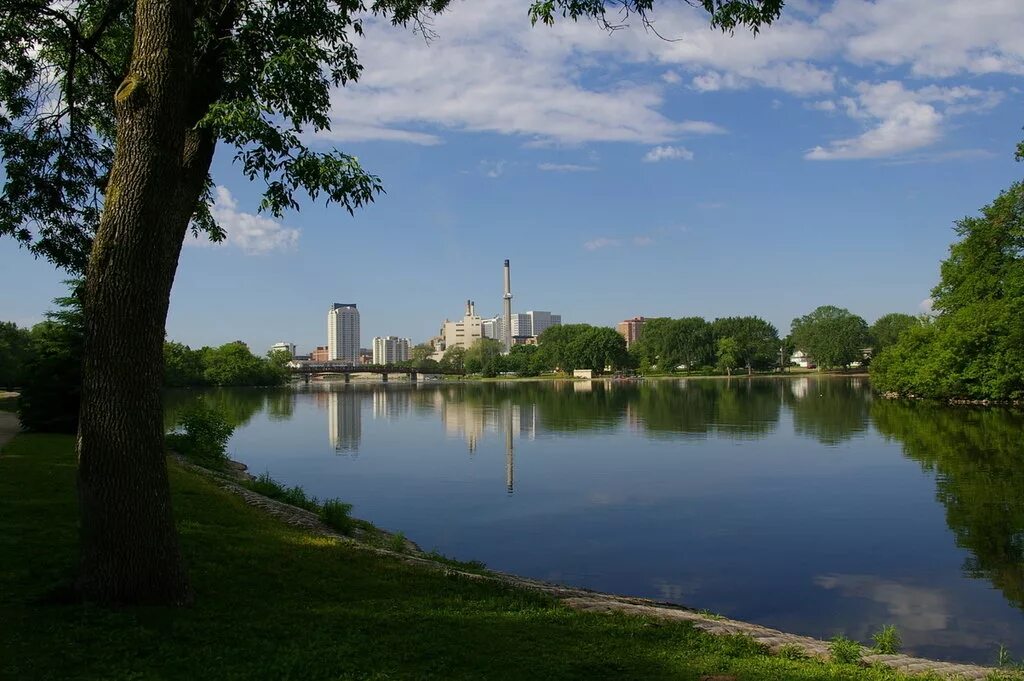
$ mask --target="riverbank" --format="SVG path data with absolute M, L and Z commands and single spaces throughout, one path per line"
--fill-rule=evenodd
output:
M 638 599 L 624 599 L 495 575 L 465 572 L 425 558 L 365 546 L 312 525 L 292 526 L 253 507 L 209 477 L 172 462 L 169 467 L 176 515 L 197 601 L 188 609 L 133 608 L 111 611 L 83 605 L 45 605 L 45 597 L 73 574 L 77 543 L 73 437 L 21 434 L 0 455 L 0 616 L 5 632 L 0 639 L 0 678 L 267 678 L 280 679 L 395 678 L 494 679 L 552 678 L 683 679 L 906 679 L 891 669 L 796 658 L 801 649 L 781 642 L 778 632 Z M 918 662 L 906 662 L 911 670 L 950 669 Z M 964 678 L 985 678 L 985 669 Z

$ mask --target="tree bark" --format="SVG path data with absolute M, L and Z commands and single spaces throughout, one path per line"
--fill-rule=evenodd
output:
M 104 209 L 92 251 L 85 284 L 86 326 L 78 449 L 78 483 L 81 518 L 81 562 L 78 586 L 82 597 L 105 604 L 183 604 L 191 598 L 174 524 L 165 458 L 162 398 L 164 334 L 170 292 L 182 243 L 212 157 L 213 143 L 189 130 L 187 111 L 192 59 L 192 17 L 186 0 L 148 0 L 137 3 L 133 55 L 129 73 L 115 95 L 117 138 Z

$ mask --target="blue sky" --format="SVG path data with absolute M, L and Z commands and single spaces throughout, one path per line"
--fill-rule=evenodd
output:
M 500 310 L 502 259 L 511 258 L 514 308 L 558 311 L 565 321 L 612 325 L 625 317 L 759 314 L 787 332 L 790 320 L 824 303 L 847 307 L 870 321 L 890 311 L 917 313 L 935 282 L 957 218 L 974 212 L 1023 173 L 1011 156 L 1024 124 L 1020 75 L 1024 73 L 1024 4 L 1016 0 L 891 0 L 788 3 L 785 19 L 756 38 L 738 33 L 733 38 L 705 29 L 703 16 L 682 3 L 665 5 L 654 18 L 665 41 L 634 27 L 609 35 L 590 23 L 530 28 L 524 2 L 483 0 L 461 4 L 434 22 L 434 40 L 372 23 L 360 53 L 366 68 L 361 84 L 335 92 L 331 132 L 311 138 L 313 145 L 352 152 L 385 182 L 387 193 L 356 215 L 309 201 L 279 221 L 256 213 L 260 191 L 232 167 L 230 150 L 222 147 L 213 166 L 219 195 L 215 211 L 230 234 L 225 246 L 186 243 L 172 296 L 167 335 L 194 346 L 243 339 L 260 353 L 276 340 L 295 342 L 302 351 L 326 342 L 325 315 L 330 302 L 357 302 L 362 313 L 363 346 L 375 335 L 411 336 L 418 343 L 433 334 L 445 317 L 458 318 L 468 297 L 488 316 Z M 0 243 L 0 318 L 26 325 L 37 322 L 61 288 L 62 274 L 3 239 Z

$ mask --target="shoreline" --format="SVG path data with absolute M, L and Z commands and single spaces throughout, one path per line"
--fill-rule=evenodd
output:
M 229 459 L 227 472 L 215 471 L 191 462 L 180 456 L 174 456 L 175 460 L 184 468 L 213 482 L 219 487 L 239 497 L 246 503 L 284 523 L 322 537 L 328 537 L 359 549 L 369 551 L 461 579 L 488 581 L 549 596 L 568 608 L 585 612 L 617 613 L 669 621 L 686 621 L 698 629 L 714 635 L 737 635 L 749 637 L 764 646 L 774 655 L 798 650 L 805 657 L 826 661 L 832 660 L 829 641 L 788 633 L 762 625 L 733 619 L 682 605 L 648 598 L 603 592 L 524 577 L 487 568 L 479 572 L 466 570 L 456 565 L 461 561 L 441 562 L 401 534 L 382 529 L 364 520 L 358 521 L 372 528 L 374 534 L 389 538 L 401 537 L 405 543 L 402 552 L 382 546 L 365 532 L 346 535 L 326 525 L 308 511 L 264 496 L 239 484 L 241 476 L 251 477 L 245 464 Z M 866 666 L 880 665 L 911 675 L 930 674 L 950 680 L 977 681 L 992 678 L 999 668 L 972 664 L 927 659 L 904 654 L 880 654 L 862 644 L 859 664 Z

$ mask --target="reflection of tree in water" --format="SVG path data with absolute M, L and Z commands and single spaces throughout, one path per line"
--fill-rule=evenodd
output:
M 252 417 L 264 409 L 267 396 L 265 389 L 251 388 L 213 388 L 198 390 L 171 390 L 166 392 L 164 397 L 165 425 L 169 429 L 176 424 L 182 411 L 191 404 L 200 399 L 209 407 L 218 410 L 232 426 L 237 428 L 247 424 Z
M 287 389 L 278 389 L 270 391 L 266 395 L 266 402 L 268 417 L 274 421 L 285 421 L 289 420 L 293 417 L 296 394 L 293 390 Z
M 867 430 L 871 396 L 868 386 L 856 377 L 844 380 L 833 378 L 803 377 L 790 380 L 782 394 L 793 415 L 794 429 L 797 434 L 814 438 L 825 445 L 835 446 Z
M 732 381 L 688 381 L 684 383 L 664 381 L 641 383 L 610 383 L 597 380 L 590 384 L 529 382 L 510 384 L 463 384 L 441 388 L 444 402 L 448 407 L 458 405 L 485 416 L 494 413 L 506 402 L 536 414 L 536 431 L 564 433 L 609 430 L 625 422 L 640 425 L 652 434 L 704 436 L 713 431 L 734 438 L 762 437 L 773 430 L 779 418 L 782 390 L 779 382 L 739 379 Z
M 911 403 L 877 400 L 871 405 L 871 415 L 876 429 L 888 438 L 901 442 L 906 455 L 937 474 L 937 498 L 946 507 L 946 523 L 955 534 L 957 546 L 971 551 L 964 568 L 970 576 L 990 580 L 1016 607 L 1024 609 L 1024 413 L 1000 409 L 961 409 L 926 403 Z

